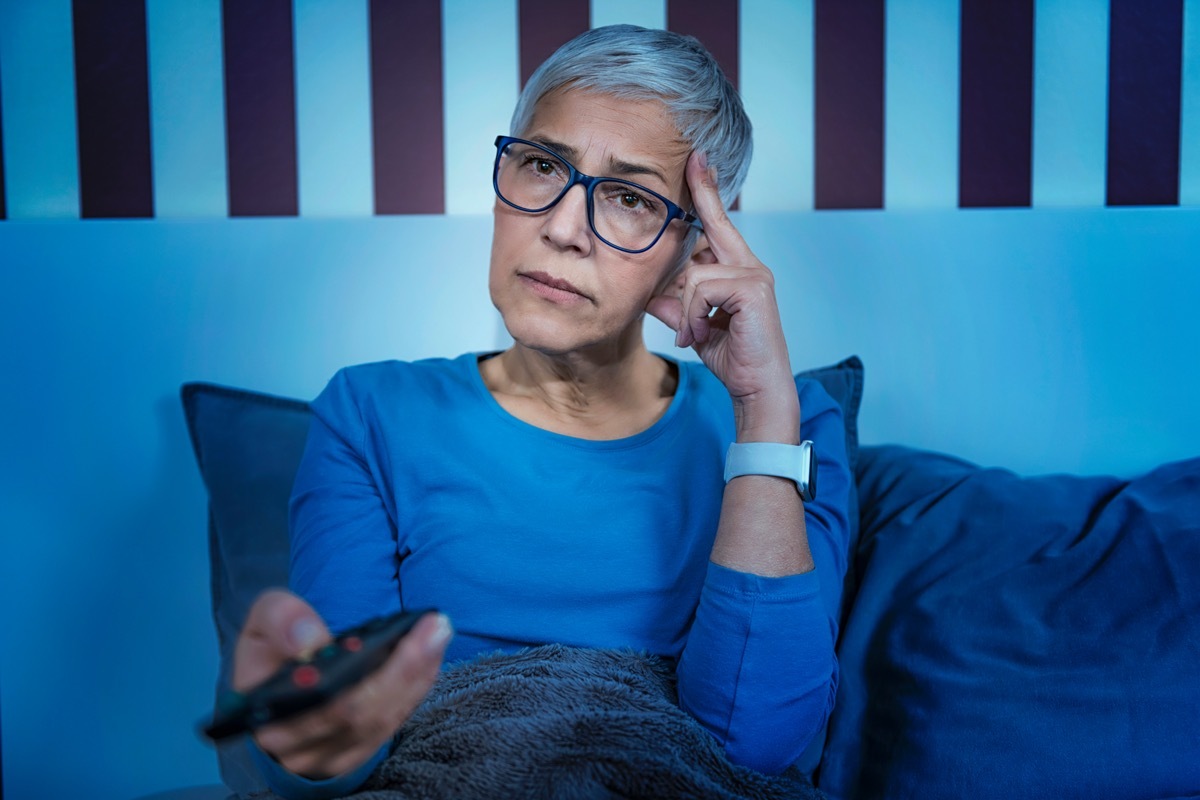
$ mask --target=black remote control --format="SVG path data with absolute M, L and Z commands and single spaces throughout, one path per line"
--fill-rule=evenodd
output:
M 253 730 L 267 723 L 285 719 L 322 704 L 361 680 L 384 663 L 399 640 L 408 633 L 420 618 L 437 609 L 424 609 L 375 619 L 341 634 L 306 660 L 294 659 L 284 663 L 274 675 L 248 692 L 227 691 L 220 696 L 212 722 L 201 725 L 204 734 L 215 742 Z

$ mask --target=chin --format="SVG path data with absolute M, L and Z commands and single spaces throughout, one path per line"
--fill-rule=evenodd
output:
M 514 342 L 524 347 L 550 355 L 562 355 L 579 349 L 586 344 L 577 329 L 540 317 L 535 319 L 532 315 L 519 313 L 506 315 L 502 313 L 506 329 Z
M 569 352 L 579 347 L 585 337 L 580 325 L 570 312 L 539 301 L 533 301 L 510 289 L 498 291 L 493 286 L 492 301 L 502 318 L 506 329 L 515 343 L 548 354 L 559 354 Z

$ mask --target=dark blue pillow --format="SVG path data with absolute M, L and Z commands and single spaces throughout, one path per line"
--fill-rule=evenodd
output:
M 1134 480 L 1059 475 L 1025 478 L 944 456 L 896 447 L 867 447 L 862 449 L 858 473 L 863 526 L 855 560 L 859 589 L 839 644 L 841 683 L 817 784 L 835 798 L 1182 797 L 1200 787 L 1200 458 L 1166 465 Z
M 797 388 L 803 380 L 817 380 L 843 411 L 846 447 L 850 472 L 852 476 L 856 474 L 859 455 L 859 446 L 857 422 L 864 386 L 864 365 L 857 356 L 852 356 L 832 366 L 803 371 L 794 375 Z M 850 552 L 855 550 L 859 536 L 859 497 L 856 483 L 852 480 L 848 500 L 848 517 L 850 529 Z M 854 596 L 855 587 L 853 571 L 846 575 L 842 593 L 843 609 L 847 609 Z
M 253 600 L 266 588 L 287 585 L 289 566 L 288 500 L 307 436 L 311 415 L 305 402 L 203 383 L 184 384 L 181 395 L 193 448 L 209 498 L 208 533 L 211 576 L 211 600 L 220 653 L 217 692 L 230 686 L 235 642 Z M 218 745 L 219 767 L 225 784 L 243 797 L 267 789 L 241 740 Z
M 803 371 L 794 375 L 797 384 L 806 379 L 818 381 L 830 396 L 836 401 L 843 411 L 846 433 L 846 446 L 851 473 L 855 473 L 859 448 L 857 419 L 862 397 L 864 382 L 864 369 L 862 361 L 856 356 L 851 356 L 840 362 L 830 366 Z M 857 515 L 850 515 L 853 520 Z

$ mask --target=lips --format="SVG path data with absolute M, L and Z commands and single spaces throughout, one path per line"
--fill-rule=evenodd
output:
M 568 281 L 554 277 L 546 273 L 538 271 L 518 273 L 520 277 L 552 289 L 576 295 L 582 298 L 590 300 L 589 296 Z

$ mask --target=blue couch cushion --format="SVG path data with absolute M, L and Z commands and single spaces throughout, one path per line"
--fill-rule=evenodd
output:
M 1134 480 L 1058 475 L 1026 478 L 935 454 L 891 446 L 862 448 L 858 472 L 863 527 L 854 562 L 859 591 L 838 645 L 842 679 L 817 784 L 834 798 L 1182 797 L 1200 788 L 1200 459 L 1168 464 Z

